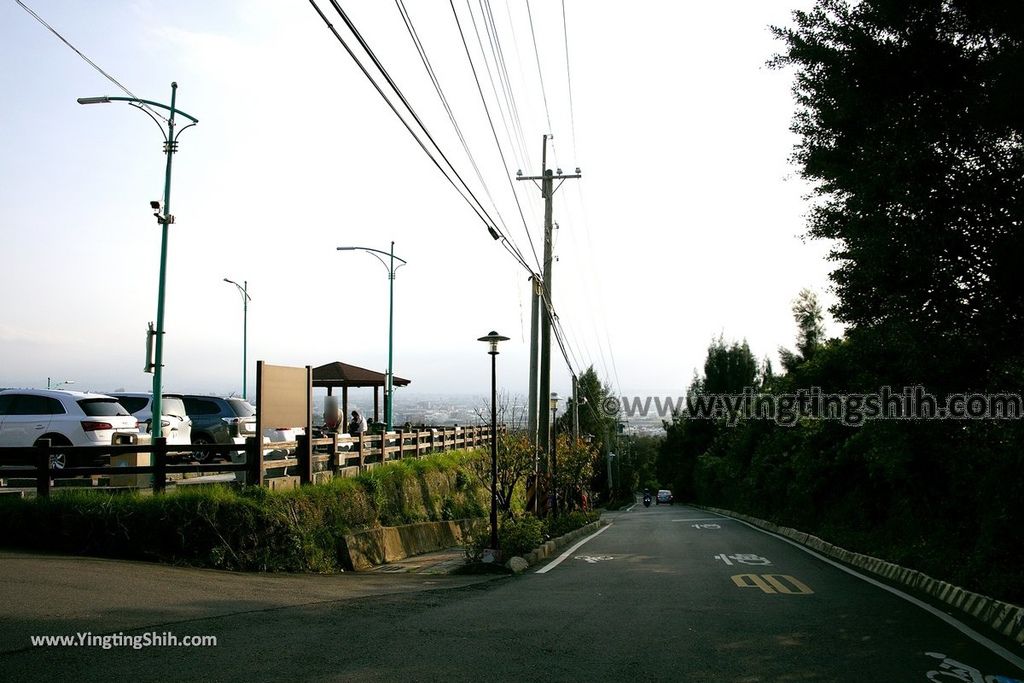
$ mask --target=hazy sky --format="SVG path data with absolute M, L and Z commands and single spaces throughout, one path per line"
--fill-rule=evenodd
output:
M 387 357 L 387 277 L 381 264 L 365 253 L 335 251 L 341 245 L 389 246 L 408 262 L 395 281 L 395 369 L 418 392 L 486 393 L 490 360 L 476 338 L 493 329 L 510 337 L 499 358 L 500 385 L 516 393 L 527 387 L 529 291 L 526 273 L 496 241 L 418 147 L 307 3 L 30 0 L 29 5 L 91 59 L 140 97 L 168 103 L 172 79 L 179 84 L 177 106 L 201 121 L 182 135 L 174 163 L 166 303 L 165 388 L 172 391 L 240 392 L 242 309 L 239 294 L 221 279 L 248 280 L 250 385 L 256 361 L 315 366 L 335 359 L 384 371 Z M 555 134 L 552 166 L 583 169 L 583 180 L 566 182 L 556 195 L 555 302 L 577 364 L 593 365 L 618 394 L 680 394 L 703 359 L 711 337 L 746 338 L 759 357 L 794 342 L 791 301 L 805 285 L 827 295 L 826 244 L 802 242 L 806 188 L 789 162 L 792 74 L 764 66 L 779 46 L 768 32 L 806 0 L 748 0 L 730 3 L 565 1 L 570 61 L 567 71 L 560 1 L 530 2 L 548 107 L 546 114 L 525 0 L 490 3 L 517 101 L 528 157 L 512 147 L 502 124 L 466 4 L 456 3 L 511 172 L 539 173 L 542 133 Z M 81 107 L 76 97 L 123 94 L 16 4 L 0 1 L 0 291 L 0 386 L 46 386 L 47 377 L 76 380 L 79 388 L 147 390 L 152 376 L 143 373 L 145 324 L 155 319 L 160 232 L 147 203 L 162 196 L 164 160 L 161 137 L 152 120 L 122 103 Z M 533 258 L 447 1 L 407 0 L 408 10 L 512 239 Z M 341 1 L 472 189 L 496 215 L 456 138 L 393 2 Z M 516 183 L 538 254 L 542 245 L 542 202 L 537 188 Z M 566 365 L 555 357 L 553 390 L 569 391 Z M 344 26 L 326 1 L 320 3 L 340 31 Z M 570 116 L 567 73 L 571 75 L 574 118 Z

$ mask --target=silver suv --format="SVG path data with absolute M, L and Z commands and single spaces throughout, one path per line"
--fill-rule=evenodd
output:
M 191 435 L 192 421 L 187 414 L 182 396 L 175 394 L 162 394 L 162 409 L 163 415 L 161 420 L 162 434 L 167 440 L 168 445 L 191 445 Z M 152 393 L 116 392 L 109 394 L 114 397 L 133 415 L 140 421 L 140 432 L 153 435 L 152 422 Z
M 48 438 L 52 446 L 91 446 L 111 444 L 115 434 L 139 434 L 138 421 L 116 399 L 108 395 L 59 390 L 9 389 L 0 391 L 0 446 L 33 446 Z M 67 466 L 88 465 L 103 458 L 92 457 L 69 462 L 69 453 L 58 451 L 51 453 L 50 464 L 52 469 L 62 469 Z

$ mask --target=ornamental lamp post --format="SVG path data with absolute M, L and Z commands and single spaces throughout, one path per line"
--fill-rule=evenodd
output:
M 243 306 L 243 370 L 242 395 L 243 399 L 247 401 L 247 312 L 248 302 L 251 301 L 251 296 L 247 292 L 247 280 L 243 280 L 243 285 L 240 285 L 236 282 L 227 278 L 223 278 L 224 282 L 234 285 L 242 296 Z
M 491 553 L 489 558 L 485 553 L 484 562 L 500 561 L 500 554 L 498 542 L 497 493 L 497 420 L 496 397 L 496 357 L 498 353 L 498 343 L 510 339 L 492 330 L 488 335 L 477 339 L 479 341 L 488 343 L 489 347 L 488 353 L 491 357 L 491 430 L 490 438 L 491 444 L 491 501 L 490 522 L 491 530 L 490 549 Z
M 158 290 L 157 315 L 155 334 L 155 360 L 151 363 L 147 360 L 147 371 L 153 371 L 152 413 L 158 420 L 162 414 L 162 387 L 164 312 L 168 235 L 168 225 L 174 223 L 174 216 L 170 214 L 170 190 L 173 153 L 177 151 L 178 138 L 184 130 L 198 123 L 198 119 L 176 108 L 176 98 L 177 82 L 172 82 L 171 102 L 169 106 L 153 101 L 130 97 L 120 97 L 106 96 L 78 98 L 77 102 L 83 105 L 108 103 L 118 101 L 124 101 L 150 116 L 159 127 L 164 138 L 164 151 L 166 159 L 163 206 L 157 201 L 150 202 L 158 223 L 162 227 Z M 179 115 L 192 122 L 175 132 L 175 115 Z M 165 118 L 153 109 L 153 107 L 169 111 L 169 118 Z M 166 128 L 159 118 L 166 122 Z
M 389 285 L 389 320 L 388 343 L 388 362 L 385 392 L 385 409 L 386 431 L 391 433 L 393 426 L 393 341 L 394 280 L 397 269 L 408 263 L 394 254 L 394 241 L 390 242 L 390 253 L 373 248 L 352 246 L 337 247 L 337 251 L 344 251 L 361 250 L 371 254 L 380 261 L 388 269 Z M 381 255 L 389 257 L 389 261 L 385 262 Z M 395 266 L 395 261 L 400 261 L 399 265 Z

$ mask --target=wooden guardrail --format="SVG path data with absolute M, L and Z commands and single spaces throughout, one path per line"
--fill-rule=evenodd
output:
M 86 446 L 52 446 L 48 439 L 33 447 L 0 447 L 0 477 L 34 478 L 37 496 L 49 496 L 53 479 L 100 475 L 151 475 L 153 492 L 161 493 L 166 490 L 169 474 L 244 472 L 248 484 L 265 485 L 269 479 L 297 474 L 301 484 L 311 483 L 319 472 L 330 472 L 332 476 L 353 475 L 386 462 L 450 450 L 476 447 L 491 443 L 490 426 L 421 428 L 411 431 L 399 430 L 385 434 L 333 435 L 327 438 L 311 438 L 300 434 L 296 441 L 258 443 L 256 437 L 249 437 L 244 444 L 167 445 L 165 438 L 156 438 L 149 444 Z M 58 470 L 50 468 L 50 457 L 55 451 L 66 455 L 69 461 L 86 457 L 152 454 L 151 465 L 139 466 L 102 465 L 96 466 L 70 466 Z M 234 460 L 242 453 L 241 462 L 197 463 L 184 461 L 197 451 Z M 27 464 L 7 464 L 19 460 Z

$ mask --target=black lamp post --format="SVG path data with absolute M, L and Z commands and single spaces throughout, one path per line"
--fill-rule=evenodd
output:
M 491 507 L 490 517 L 491 533 L 490 545 L 493 552 L 492 561 L 500 559 L 498 539 L 497 500 L 497 421 L 496 398 L 496 357 L 498 353 L 498 343 L 510 339 L 492 331 L 487 335 L 478 339 L 478 341 L 489 343 L 489 354 L 492 360 L 491 387 Z
M 559 506 L 558 490 L 557 447 L 557 431 L 556 414 L 558 405 L 559 397 L 556 392 L 552 392 L 550 396 L 550 408 L 552 413 L 551 422 L 551 440 L 552 486 L 554 494 L 553 515 L 557 517 Z

